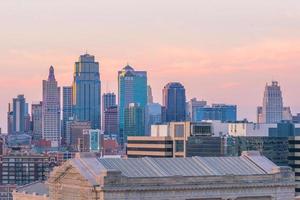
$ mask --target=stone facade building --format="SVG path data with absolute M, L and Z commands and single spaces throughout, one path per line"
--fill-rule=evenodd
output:
M 41 182 L 35 182 L 33 183 L 19 187 L 14 191 L 13 192 L 13 200 L 50 200 L 48 193 L 48 186 Z
M 168 199 L 179 200 L 226 200 L 248 200 L 252 199 L 259 200 L 290 200 L 295 198 L 294 187 L 295 189 L 294 175 L 289 167 L 279 167 L 257 152 L 244 152 L 241 157 L 213 157 L 171 158 L 134 158 L 130 159 L 110 158 L 81 157 L 79 156 L 54 169 L 49 178 L 47 183 L 49 187 L 49 199 L 54 200 L 129 200 L 151 199 L 164 200 Z

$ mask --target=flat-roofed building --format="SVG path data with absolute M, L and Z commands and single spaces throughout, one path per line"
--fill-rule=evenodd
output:
M 143 136 L 138 136 L 136 137 L 128 137 L 127 150 L 127 155 L 130 157 L 145 157 L 143 156 L 152 157 L 173 157 L 173 141 L 171 137 L 150 137 L 146 136 L 142 137 Z
M 277 129 L 277 125 L 276 123 L 270 124 L 251 123 L 247 122 L 234 122 L 232 123 L 228 123 L 228 134 L 231 136 L 242 136 L 261 137 L 268 137 L 269 135 L 270 129 Z
M 127 149 L 127 153 L 128 157 L 142 157 L 146 156 L 153 157 L 178 157 L 201 156 L 223 156 L 225 152 L 223 143 L 224 139 L 223 137 L 214 137 L 215 125 L 211 122 L 172 122 L 165 125 L 153 125 L 152 128 L 151 136 L 138 137 L 128 137 Z M 216 131 L 219 133 L 220 126 L 217 126 Z
M 16 152 L 18 153 L 13 153 L 6 155 L 2 157 L 1 168 L 1 175 L 2 179 L 1 184 L 5 185 L 6 184 L 23 185 L 31 183 L 40 180 L 45 180 L 49 173 L 50 168 L 49 163 L 49 159 L 48 155 L 40 154 L 22 153 Z
M 221 200 L 225 199 L 244 200 L 248 199 L 263 200 L 293 200 L 295 195 L 294 189 L 295 185 L 293 173 L 289 167 L 279 167 L 257 152 L 246 152 L 240 157 L 202 157 L 180 158 L 134 158 L 128 159 L 114 158 L 78 157 L 68 161 L 61 166 L 54 169 L 51 174 L 47 182 L 49 189 L 49 198 L 52 200 L 90 200 L 94 199 L 105 200 L 138 200 L 142 199 L 149 200 L 151 199 L 162 200 L 170 199 L 175 200 L 205 200 Z
M 13 197 L 12 192 L 16 189 L 16 185 L 11 185 L 8 184 L 4 185 L 0 185 L 0 199 L 3 200 L 13 200 Z

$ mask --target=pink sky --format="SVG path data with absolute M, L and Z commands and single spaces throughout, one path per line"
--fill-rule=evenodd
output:
M 255 119 L 256 106 L 261 104 L 264 87 L 265 83 L 274 80 L 278 80 L 282 86 L 284 98 L 284 105 L 292 107 L 293 113 L 300 112 L 299 95 L 298 91 L 300 68 L 300 2 L 296 0 L 281 1 L 277 0 L 268 0 L 264 1 L 254 0 L 249 1 L 229 0 L 225 1 L 211 0 L 171 1 L 145 1 L 131 0 L 123 2 L 113 0 L 109 2 L 88 0 L 83 2 L 67 0 L 57 1 L 45 1 L 29 0 L 23 1 L 12 0 L 1 2 L 0 11 L 0 21 L 3 28 L 0 33 L 0 89 L 1 93 L 0 104 L 0 126 L 6 131 L 6 121 L 7 103 L 18 94 L 24 94 L 29 103 L 40 100 L 42 79 L 46 78 L 49 66 L 54 65 L 56 72 L 56 76 L 61 86 L 70 85 L 72 81 L 73 66 L 79 55 L 87 51 L 95 56 L 100 63 L 102 86 L 102 92 L 109 90 L 117 93 L 117 71 L 128 63 L 138 70 L 147 70 L 149 83 L 152 87 L 155 101 L 161 102 L 161 90 L 168 81 L 180 81 L 186 86 L 188 99 L 195 97 L 206 100 L 210 103 L 228 103 L 237 104 L 239 109 L 239 118 Z

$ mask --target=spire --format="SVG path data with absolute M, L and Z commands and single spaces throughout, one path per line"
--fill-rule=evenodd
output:
M 54 69 L 54 68 L 55 67 L 51 66 L 50 65 L 49 72 L 48 80 L 55 80 Z

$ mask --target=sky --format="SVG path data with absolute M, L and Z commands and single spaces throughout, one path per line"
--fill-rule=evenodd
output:
M 238 104 L 238 119 L 248 118 L 255 121 L 256 107 L 262 104 L 263 93 L 265 84 L 274 80 L 278 80 L 283 90 L 284 106 L 291 106 L 293 113 L 300 112 L 299 94 L 300 74 L 300 0 L 228 0 L 224 1 L 216 0 L 116 0 L 103 1 L 97 0 L 0 0 L 0 126 L 5 133 L 6 129 L 7 105 L 17 94 L 24 94 L 28 103 L 40 101 L 42 93 L 42 80 L 47 78 L 48 68 L 53 65 L 60 86 L 72 85 L 73 68 L 80 55 L 86 52 L 95 56 L 100 65 L 102 92 L 112 91 L 117 93 L 117 72 L 128 63 L 137 70 L 148 70 L 148 82 L 152 87 L 155 102 L 161 102 L 162 86 L 171 81 L 179 81 L 185 86 L 188 99 L 195 97 L 206 100 L 210 103 L 223 103 Z

